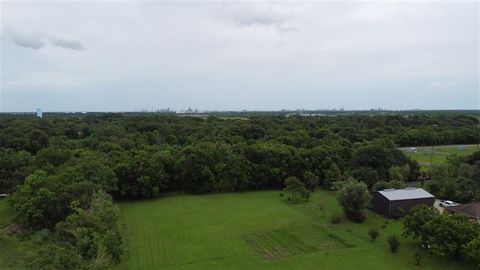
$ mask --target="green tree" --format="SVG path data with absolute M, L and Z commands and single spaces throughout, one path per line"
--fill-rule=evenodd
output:
M 75 200 L 81 208 L 87 208 L 91 202 L 91 197 L 94 192 L 99 189 L 106 188 L 113 191 L 116 187 L 116 178 L 111 169 L 95 160 L 84 160 L 82 159 L 75 163 L 64 165 L 61 170 L 60 174 L 48 175 L 46 171 L 38 170 L 28 176 L 23 184 L 19 186 L 16 192 L 12 194 L 12 203 L 15 213 L 17 222 L 26 224 L 35 229 L 48 228 L 52 228 L 60 221 L 73 212 L 69 205 Z
M 372 187 L 378 182 L 381 180 L 380 176 L 377 170 L 373 168 L 367 167 L 356 167 L 352 172 L 353 177 L 358 180 L 364 182 L 368 187 Z
M 67 216 L 71 212 L 69 206 L 74 197 L 72 193 L 88 195 L 88 191 L 93 192 L 94 185 L 85 185 L 79 186 L 72 183 L 67 183 L 56 177 L 49 177 L 46 172 L 38 170 L 26 178 L 25 183 L 21 185 L 13 195 L 11 199 L 17 222 L 26 224 L 36 229 L 45 228 L 52 228 L 58 222 Z M 82 203 L 87 203 L 88 199 L 86 197 Z
M 306 171 L 303 176 L 304 181 L 310 190 L 313 192 L 320 182 L 318 176 L 314 174 L 314 173 L 310 171 Z
M 24 180 L 30 173 L 31 169 L 30 165 L 32 161 L 31 153 L 22 150 L 20 151 L 16 151 L 9 149 L 0 149 L 0 193 L 11 193 L 16 189 L 17 185 L 21 184 Z
M 404 235 L 411 236 L 415 239 L 421 239 L 422 243 L 427 243 L 430 231 L 428 229 L 425 225 L 430 222 L 436 219 L 440 215 L 439 211 L 435 208 L 424 204 L 419 204 L 421 205 L 414 206 L 405 217 L 403 221 L 404 229 Z
M 28 151 L 34 154 L 41 149 L 47 146 L 49 142 L 49 138 L 47 134 L 43 131 L 38 129 L 35 129 L 30 132 L 29 137 L 29 142 L 27 147 L 26 147 Z
M 405 184 L 404 182 L 396 181 L 384 182 L 386 181 L 379 181 L 381 182 L 377 182 L 372 188 L 372 190 L 376 191 L 388 189 L 401 189 L 405 188 Z
M 457 169 L 457 176 L 460 178 L 471 179 L 474 173 L 474 166 L 471 165 L 467 163 L 460 163 Z
M 372 188 L 373 191 L 379 191 L 391 188 L 390 185 L 390 183 L 385 181 L 380 181 L 376 183 L 375 183 Z
M 440 165 L 434 165 L 433 167 L 429 168 L 428 174 L 431 176 L 429 177 L 436 180 L 440 180 L 451 177 L 452 176 L 455 174 L 454 169 L 451 165 L 447 164 L 442 164 Z
M 303 200 L 308 200 L 309 194 L 309 190 L 305 187 L 304 183 L 300 181 L 297 177 L 288 177 L 285 181 L 285 186 L 286 186 L 284 190 L 285 192 L 289 192 L 290 194 L 289 200 L 292 202 L 297 203 Z
M 412 170 L 410 165 L 408 163 L 400 167 L 401 173 L 403 177 L 403 181 L 408 181 L 411 177 Z
M 365 218 L 363 211 L 369 203 L 371 199 L 371 196 L 365 183 L 353 180 L 348 180 L 342 184 L 340 189 L 337 192 L 337 197 L 339 202 L 342 207 L 345 214 L 347 218 L 353 221 L 358 222 L 362 222 Z
M 467 216 L 458 214 L 449 214 L 447 215 L 440 215 L 435 218 L 424 225 L 425 229 L 428 233 L 427 239 L 431 247 L 431 251 L 439 255 L 447 255 L 457 259 L 462 258 L 465 254 L 465 247 L 480 234 L 480 229 L 477 224 L 471 222 Z
M 398 166 L 392 166 L 388 169 L 389 179 L 390 181 L 394 181 L 403 182 L 405 179 L 403 172 L 402 174 L 402 169 Z
M 80 157 L 72 159 L 59 169 L 58 177 L 65 179 L 65 181 L 76 182 L 91 182 L 107 192 L 115 192 L 118 188 L 117 184 L 118 180 L 113 170 L 108 166 L 101 159 L 97 158 L 95 153 L 88 151 L 82 151 L 76 154 L 80 156 Z
M 330 166 L 328 170 L 325 171 L 325 180 L 324 178 L 323 186 L 328 189 L 332 188 L 332 187 L 334 183 L 342 180 L 342 174 L 337 164 L 333 162 Z
M 468 243 L 465 249 L 465 254 L 466 252 L 467 257 L 476 262 L 480 267 L 480 235 L 477 236 L 477 237 Z

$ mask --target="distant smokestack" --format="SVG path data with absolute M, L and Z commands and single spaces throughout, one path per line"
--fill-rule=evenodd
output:
M 43 113 L 41 107 L 37 107 L 36 110 L 36 116 L 39 118 L 43 118 Z

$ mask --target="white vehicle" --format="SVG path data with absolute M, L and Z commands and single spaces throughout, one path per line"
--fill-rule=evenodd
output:
M 458 205 L 458 204 L 452 201 L 448 200 L 443 200 L 439 202 L 439 205 L 443 207 L 447 207 L 454 206 Z

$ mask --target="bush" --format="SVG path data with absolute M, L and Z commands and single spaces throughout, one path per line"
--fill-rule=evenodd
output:
M 286 186 L 284 190 L 284 191 L 289 193 L 290 195 L 288 199 L 288 201 L 295 203 L 298 203 L 302 201 L 306 201 L 309 199 L 310 191 L 306 188 L 304 183 L 300 181 L 297 177 L 289 177 L 285 180 L 285 184 Z
M 96 260 L 100 257 L 109 257 L 112 261 L 119 262 L 121 253 L 121 238 L 117 223 L 119 216 L 119 211 L 118 207 L 114 205 L 109 195 L 102 191 L 93 194 L 91 205 L 88 209 L 75 208 L 76 213 L 69 216 L 63 221 L 58 223 L 55 230 L 57 238 L 63 243 L 68 243 L 77 250 L 84 260 L 89 261 Z
M 387 241 L 389 245 L 390 251 L 393 253 L 395 253 L 398 249 L 400 245 L 400 243 L 399 239 L 396 235 L 392 235 L 388 237 Z
M 378 238 L 379 234 L 378 230 L 375 228 L 371 228 L 368 232 L 368 234 L 370 238 L 372 241 L 373 242 Z
M 401 208 L 396 209 L 394 213 L 394 218 L 398 219 L 403 217 L 407 214 L 406 213 L 404 209 L 400 207 Z
M 335 213 L 331 216 L 330 221 L 332 224 L 336 224 L 340 223 L 341 219 L 342 219 L 341 215 L 337 214 L 339 213 Z
M 34 255 L 28 257 L 28 261 L 30 262 L 28 266 L 33 269 L 85 269 L 86 263 L 81 257 L 75 250 L 75 249 L 69 246 L 62 246 L 58 244 L 49 243 L 40 246 Z

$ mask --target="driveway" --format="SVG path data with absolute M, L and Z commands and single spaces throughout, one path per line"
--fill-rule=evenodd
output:
M 441 200 L 436 199 L 434 203 L 434 207 L 439 210 L 439 212 L 443 214 L 443 213 L 445 209 L 441 206 L 439 205 L 440 201 Z

